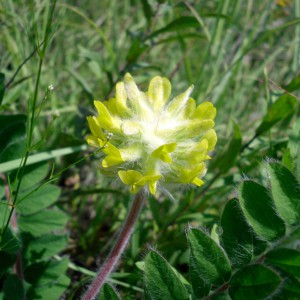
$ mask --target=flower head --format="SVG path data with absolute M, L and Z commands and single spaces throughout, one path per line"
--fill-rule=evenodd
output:
M 118 176 L 123 183 L 130 186 L 130 190 L 134 193 L 146 185 L 151 193 L 155 195 L 157 184 L 165 183 L 194 184 L 200 187 L 203 183 L 202 178 L 206 172 L 205 160 L 210 159 L 209 152 L 214 149 L 217 139 L 214 127 L 214 120 L 216 113 L 216 108 L 209 102 L 204 102 L 197 106 L 195 100 L 190 97 L 193 87 L 189 87 L 185 92 L 179 95 L 172 100 L 168 101 L 171 91 L 171 84 L 167 78 L 158 76 L 154 77 L 150 82 L 147 93 L 139 90 L 131 75 L 127 72 L 123 82 L 116 83 L 116 97 L 103 102 L 99 101 L 93 101 L 98 112 L 98 116 L 91 116 L 87 118 L 92 135 L 88 136 L 87 141 L 92 146 L 100 147 L 106 156 L 102 161 L 102 171 L 113 176 Z

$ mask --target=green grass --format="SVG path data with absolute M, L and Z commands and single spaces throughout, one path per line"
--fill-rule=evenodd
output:
M 65 231 L 70 236 L 60 256 L 70 256 L 68 275 L 72 282 L 67 289 L 66 297 L 75 297 L 90 270 L 94 271 L 111 247 L 112 237 L 121 225 L 131 200 L 128 191 L 116 181 L 105 178 L 99 171 L 100 154 L 90 155 L 94 150 L 83 146 L 88 130 L 86 116 L 93 114 L 93 99 L 105 100 L 114 95 L 114 86 L 129 71 L 144 90 L 151 76 L 166 75 L 172 81 L 172 95 L 178 94 L 194 83 L 195 89 L 192 95 L 198 102 L 209 99 L 217 108 L 216 129 L 218 136 L 218 143 L 202 188 L 183 188 L 171 190 L 174 200 L 162 193 L 157 200 L 151 197 L 143 211 L 130 245 L 113 278 L 119 282 L 120 292 L 126 300 L 140 297 L 142 282 L 140 272 L 135 265 L 146 253 L 148 244 L 157 246 L 170 263 L 184 274 L 187 269 L 187 244 L 184 231 L 187 224 L 211 227 L 218 222 L 221 211 L 243 175 L 266 180 L 266 174 L 262 163 L 265 156 L 281 160 L 285 156 L 285 164 L 300 173 L 294 160 L 300 151 L 295 145 L 300 133 L 294 127 L 299 114 L 299 90 L 286 87 L 299 74 L 300 6 L 298 1 L 288 1 L 286 6 L 277 5 L 275 1 L 244 1 L 240 0 L 179 2 L 173 1 L 107 1 L 56 1 L 29 1 L 7 0 L 0 3 L 0 35 L 1 71 L 5 76 L 5 92 L 0 108 L 0 115 L 24 114 L 27 120 L 26 146 L 23 152 L 11 147 L 9 155 L 0 155 L 0 172 L 7 176 L 0 187 L 1 203 L 0 224 L 7 224 L 8 207 L 4 195 L 4 185 L 14 186 L 13 200 L 23 181 L 17 180 L 13 183 L 14 178 L 21 178 L 26 165 L 45 161 L 49 163 L 47 174 L 42 179 L 48 180 L 51 174 L 59 174 L 55 183 L 62 191 L 56 206 L 68 215 L 69 221 Z M 261 135 L 256 132 L 268 110 L 279 96 L 285 92 L 296 101 L 293 112 L 284 115 Z M 230 145 L 234 120 L 241 136 L 241 145 Z M 1 134 L 4 123 L 0 123 L 0 151 L 11 136 Z M 254 137 L 253 142 L 247 147 L 241 147 Z M 50 85 L 55 86 L 53 91 L 47 90 Z M 12 174 L 19 169 L 19 177 Z M 289 159 L 287 151 L 293 153 Z M 1 285 L 5 277 L 0 277 Z

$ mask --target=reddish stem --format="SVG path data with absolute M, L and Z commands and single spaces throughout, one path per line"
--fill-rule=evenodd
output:
M 20 251 L 18 251 L 16 255 L 16 262 L 13 268 L 14 271 L 22 282 L 23 278 L 24 280 L 23 276 L 22 257 Z M 5 187 L 5 193 L 8 203 L 9 206 L 13 207 L 13 203 L 11 197 L 9 186 L 4 175 L 5 174 L 0 174 L 0 177 L 3 179 Z M 19 232 L 18 231 L 17 221 L 15 211 L 13 211 L 10 222 L 12 228 L 15 233 Z
M 82 300 L 92 300 L 96 297 L 107 278 L 112 271 L 115 267 L 118 262 L 120 257 L 128 243 L 130 238 L 133 231 L 134 225 L 138 217 L 144 202 L 145 195 L 145 191 L 143 189 L 137 193 L 134 199 L 131 209 L 123 226 L 117 240 L 108 256 L 99 271 L 96 277 L 89 287 L 86 293 L 83 295 Z

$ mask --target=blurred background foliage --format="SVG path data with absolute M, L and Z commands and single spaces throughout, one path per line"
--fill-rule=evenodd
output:
M 62 213 L 69 224 L 62 229 L 69 236 L 56 258 L 69 257 L 68 274 L 71 282 L 64 297 L 73 299 L 84 281 L 101 262 L 113 243 L 114 237 L 126 214 L 131 198 L 127 190 L 116 181 L 99 174 L 99 154 L 88 156 L 94 150 L 85 146 L 85 138 L 88 132 L 86 116 L 93 114 L 93 99 L 104 100 L 114 95 L 114 86 L 129 71 L 144 90 L 149 79 L 158 74 L 171 79 L 174 96 L 192 84 L 196 85 L 192 95 L 198 103 L 205 100 L 212 101 L 219 111 L 216 120 L 218 143 L 205 178 L 206 184 L 199 189 L 183 187 L 171 190 L 171 195 L 160 193 L 157 198 L 150 197 L 137 225 L 130 245 L 120 264 L 118 272 L 112 275 L 113 283 L 118 283 L 125 300 L 138 298 L 142 287 L 141 274 L 135 263 L 145 255 L 148 245 L 155 245 L 171 264 L 184 274 L 187 270 L 188 254 L 184 231 L 187 224 L 211 227 L 219 221 L 220 213 L 229 197 L 235 193 L 235 186 L 244 176 L 255 177 L 265 184 L 267 175 L 263 161 L 267 156 L 278 159 L 299 176 L 299 110 L 300 18 L 300 5 L 298 1 L 267 0 L 259 1 L 226 0 L 192 1 L 111 0 L 57 1 L 50 27 L 49 23 L 53 1 L 34 1 L 6 0 L 0 2 L 0 73 L 0 113 L 2 117 L 0 125 L 0 172 L 7 174 L 1 182 L 1 196 L 5 204 L 4 188 L 18 166 L 12 160 L 21 158 L 24 151 L 20 142 L 26 139 L 24 121 L 31 113 L 42 46 L 46 46 L 38 89 L 35 124 L 30 155 L 41 154 L 34 161 L 46 166 L 36 183 L 53 174 L 59 174 L 53 183 L 61 189 L 60 196 L 48 202 Z M 3 117 L 21 115 L 26 117 L 16 117 L 23 125 L 17 124 L 10 132 L 4 130 L 5 124 L 16 121 Z M 22 210 L 17 208 L 17 220 L 22 217 Z M 50 157 L 46 156 L 53 150 L 57 151 Z M 24 131 L 14 135 L 23 126 Z M 31 206 L 29 197 L 26 204 Z M 2 275 L 2 285 L 6 277 Z M 49 39 L 44 40 L 46 32 Z M 2 214 L 4 225 L 6 220 Z

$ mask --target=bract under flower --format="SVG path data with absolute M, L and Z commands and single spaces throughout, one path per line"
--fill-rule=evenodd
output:
M 87 141 L 92 146 L 100 147 L 106 156 L 102 161 L 103 171 L 107 174 L 118 176 L 123 183 L 130 186 L 131 192 L 135 193 L 146 185 L 151 193 L 155 194 L 158 185 L 166 183 L 193 184 L 200 187 L 203 183 L 202 178 L 206 172 L 205 160 L 210 159 L 209 152 L 213 150 L 217 141 L 217 137 L 214 128 L 214 119 L 216 115 L 216 108 L 209 102 L 204 102 L 197 106 L 195 100 L 190 97 L 194 86 L 189 87 L 186 91 L 168 102 L 171 91 L 171 84 L 167 78 L 156 76 L 150 82 L 147 92 L 141 92 L 128 72 L 123 81 L 116 84 L 116 97 L 103 102 L 99 101 L 94 102 L 99 116 L 92 116 L 87 118 L 92 135 L 88 136 Z

